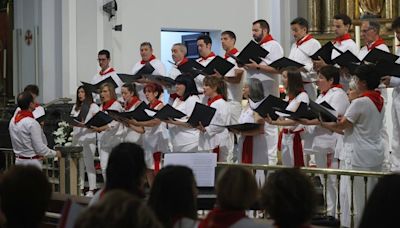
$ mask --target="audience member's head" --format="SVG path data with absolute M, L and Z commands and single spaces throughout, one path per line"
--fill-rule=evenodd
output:
M 143 186 L 145 177 L 145 173 L 146 167 L 144 157 L 144 152 L 142 148 L 138 145 L 133 143 L 122 143 L 115 147 L 114 147 L 109 157 L 106 172 L 106 177 L 105 192 L 107 192 L 116 189 L 121 189 L 139 197 L 143 197 Z
M 216 186 L 217 202 L 218 206 L 222 209 L 227 210 L 245 210 L 250 208 L 250 206 L 254 204 L 258 198 L 259 194 L 259 190 L 254 176 L 252 172 L 246 168 L 240 167 L 228 167 L 222 171 L 218 177 Z
M 183 166 L 167 166 L 160 171 L 155 178 L 151 191 L 149 201 L 148 200 L 149 205 L 153 210 L 159 220 L 166 228 L 173 227 L 173 223 L 182 218 L 189 218 L 195 220 L 197 219 L 197 207 L 196 203 L 197 197 L 197 191 L 194 176 L 191 169 Z
M 0 186 L 1 208 L 6 218 L 7 227 L 17 228 L 28 227 L 33 227 L 31 228 L 39 227 L 48 205 L 51 195 L 51 187 L 45 175 L 38 168 L 31 166 L 14 166 L 5 173 L 1 181 Z
M 400 174 L 392 174 L 381 178 L 369 197 L 365 207 L 359 228 L 380 227 L 398 227 L 398 222 L 397 218 L 398 214 L 398 205 L 400 205 Z
M 314 187 L 309 177 L 303 173 L 298 169 L 285 169 L 276 171 L 269 176 L 267 181 L 262 190 L 262 203 L 266 209 L 266 213 L 273 219 L 276 226 L 280 228 L 287 228 L 300 227 L 308 223 L 311 219 L 316 209 L 316 195 Z
M 79 216 L 75 224 L 75 228 L 90 228 L 94 227 L 99 228 L 111 228 L 127 227 L 150 228 L 157 228 L 162 227 L 159 223 L 150 209 L 140 200 L 133 196 L 121 190 L 115 190 L 108 193 L 101 202 L 89 208 Z

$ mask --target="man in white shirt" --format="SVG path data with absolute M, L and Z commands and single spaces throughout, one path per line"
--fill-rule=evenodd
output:
M 35 105 L 33 97 L 29 92 L 24 92 L 18 95 L 17 102 L 20 109 L 17 113 L 11 120 L 9 125 L 9 129 L 13 150 L 16 157 L 15 164 L 20 165 L 32 165 L 42 169 L 42 159 L 45 157 L 62 157 L 60 152 L 49 149 L 44 141 L 42 136 L 43 134 L 42 129 L 39 124 L 34 118 L 32 113 L 35 108 Z
M 131 72 L 132 74 L 136 74 L 145 64 L 149 63 L 154 69 L 154 71 L 150 74 L 155 75 L 160 75 L 165 76 L 166 72 L 164 64 L 158 59 L 156 57 L 153 53 L 153 49 L 151 43 L 149 42 L 142 42 L 140 46 L 140 50 L 141 60 L 136 63 L 133 67 Z M 139 80 L 137 84 L 136 85 L 140 100 L 148 102 L 144 94 L 143 89 L 144 88 L 143 84 L 147 83 L 147 80 Z
M 168 75 L 170 78 L 174 79 L 181 74 L 181 71 L 177 68 L 181 65 L 182 65 L 188 61 L 189 60 L 185 57 L 187 53 L 187 47 L 182 43 L 176 43 L 171 47 L 172 58 L 174 62 L 174 64 L 171 69 Z
M 110 52 L 107 50 L 100 50 L 98 54 L 98 60 L 101 70 L 93 76 L 91 83 L 96 84 L 104 80 L 109 77 L 111 77 L 115 81 L 118 86 L 115 90 L 118 98 L 122 100 L 121 91 L 121 86 L 124 84 L 118 76 L 114 68 L 110 67 L 110 63 L 111 61 L 110 56 Z M 93 94 L 94 96 L 93 97 L 96 103 L 100 104 L 100 98 L 99 94 Z
M 216 57 L 215 53 L 211 50 L 212 46 L 212 41 L 210 36 L 206 35 L 200 35 L 197 39 L 197 46 L 200 57 L 196 61 L 198 62 L 205 67 Z M 199 93 L 203 93 L 204 92 L 203 87 L 203 80 L 205 76 L 203 75 L 199 75 L 193 80 L 195 80 L 196 86 Z
M 319 50 L 321 46 L 318 40 L 314 39 L 312 35 L 308 33 L 308 29 L 309 25 L 307 20 L 301 17 L 299 17 L 294 19 L 291 23 L 291 28 L 292 34 L 296 42 L 292 44 L 291 50 L 288 58 L 305 65 L 304 68 L 306 72 L 302 72 L 303 80 L 305 82 L 304 87 L 308 95 L 311 100 L 315 100 L 317 95 L 315 86 L 311 79 L 316 79 L 316 73 L 313 69 L 313 63 L 310 57 L 312 55 Z
M 279 80 L 280 74 L 275 68 L 268 66 L 273 62 L 283 57 L 283 49 L 279 43 L 273 39 L 273 38 L 270 34 L 270 27 L 267 21 L 261 19 L 256 21 L 252 25 L 252 29 L 253 39 L 262 47 L 270 53 L 258 64 L 253 61 L 249 64 L 246 64 L 247 72 L 248 77 L 257 78 L 262 82 L 265 97 L 271 94 L 279 98 Z M 276 164 L 277 160 L 278 127 L 267 123 L 266 122 L 265 126 L 268 148 L 269 164 Z
M 361 61 L 372 49 L 377 48 L 386 52 L 390 52 L 389 48 L 387 46 L 384 41 L 380 36 L 379 34 L 380 30 L 380 23 L 374 20 L 363 20 L 361 26 L 361 37 L 363 40 L 365 45 L 361 48 L 359 52 L 358 57 Z
M 393 88 L 392 99 L 392 106 L 391 115 L 392 113 L 393 135 L 391 145 L 391 153 L 389 158 L 390 166 L 391 171 L 398 172 L 400 171 L 400 96 L 400 78 L 392 76 L 384 76 L 383 79 L 383 83 L 387 86 Z M 397 40 L 400 41 L 400 17 L 397 17 L 392 24 L 392 29 L 395 31 Z M 400 48 L 397 48 L 396 55 L 400 56 Z M 400 65 L 400 58 L 395 62 Z

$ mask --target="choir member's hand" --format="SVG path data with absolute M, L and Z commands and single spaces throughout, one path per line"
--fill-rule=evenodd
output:
M 56 153 L 55 157 L 57 158 L 61 158 L 62 156 L 62 155 L 61 151 L 57 150 L 56 149 Z
M 136 126 L 138 125 L 138 121 L 134 119 L 131 119 L 127 122 L 129 122 L 129 124 Z
M 389 87 L 391 79 L 391 76 L 384 76 L 381 78 L 381 82 L 387 87 Z
M 314 60 L 313 63 L 313 68 L 317 71 L 322 67 L 326 65 L 327 65 L 325 61 L 319 56 L 319 58 L 318 56 L 319 60 Z
M 91 126 L 91 129 L 96 132 L 99 133 L 103 131 L 101 128 L 102 127 L 99 127 Z
M 199 120 L 199 126 L 197 126 L 197 129 L 201 131 L 202 132 L 206 132 L 206 129 L 205 128 Z
M 241 132 L 235 129 L 232 129 L 228 128 L 229 131 L 233 133 L 238 135 L 242 133 Z
M 264 120 L 266 121 L 264 122 L 267 122 L 269 124 L 273 124 L 273 121 L 269 114 L 267 114 L 267 115 Z
M 214 73 L 215 74 L 211 75 L 219 78 L 222 78 L 224 76 L 222 75 L 215 69 L 214 68 Z
M 250 59 L 249 58 L 250 63 L 246 64 L 245 63 L 245 68 L 248 69 L 260 69 L 259 63 L 258 65 L 254 60 Z
M 294 121 L 298 122 L 299 124 L 306 125 L 314 125 L 311 120 L 306 119 L 302 118 Z

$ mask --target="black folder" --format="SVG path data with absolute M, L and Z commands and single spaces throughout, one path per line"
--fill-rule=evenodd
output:
M 337 121 L 337 117 L 330 112 L 329 109 L 333 111 L 334 111 L 333 107 L 332 107 L 326 102 L 325 101 L 320 104 L 317 103 L 311 100 L 309 106 L 312 112 L 313 111 L 317 116 L 321 116 L 322 120 L 326 122 L 335 122 Z
M 175 85 L 175 80 L 172 79 L 172 78 L 160 75 L 143 75 L 143 78 L 155 83 L 156 83 L 171 87 L 171 86 Z
M 188 74 L 192 76 L 192 77 L 196 77 L 197 75 L 201 74 L 201 71 L 205 69 L 205 67 L 196 61 L 189 59 L 187 62 L 177 67 L 179 71 L 183 74 Z
M 214 70 L 218 71 L 221 75 L 224 75 L 230 71 L 235 65 L 232 63 L 219 56 L 216 56 L 206 67 L 206 68 L 202 70 L 205 73 L 202 75 L 210 75 L 215 74 Z
M 204 128 L 205 127 L 209 126 L 211 121 L 214 116 L 216 112 L 216 109 L 200 103 L 198 102 L 197 102 L 192 113 L 187 122 L 189 124 L 193 127 L 195 127 L 199 126 L 199 123 L 200 121 Z
M 155 68 L 148 62 L 146 63 L 145 63 L 143 67 L 136 72 L 135 75 L 139 75 L 137 76 L 148 74 L 152 74 L 155 70 Z
M 312 58 L 314 60 L 319 60 L 319 56 L 320 57 L 328 64 L 332 64 L 332 60 L 331 58 L 332 54 L 332 50 L 334 49 L 340 53 L 342 53 L 341 51 L 334 47 L 333 43 L 329 41 L 325 44 L 317 51 L 312 55 L 309 57 Z
M 332 63 L 337 64 L 342 67 L 346 67 L 349 70 L 350 74 L 354 74 L 356 68 L 361 65 L 361 60 L 359 60 L 357 56 L 356 56 L 350 51 L 348 50 L 342 54 L 338 56 L 334 59 L 333 58 Z
M 305 65 L 300 63 L 285 57 L 283 57 L 273 62 L 268 66 L 270 66 L 278 70 L 280 70 L 286 67 L 293 67 L 298 68 L 305 67 L 303 66 Z
M 275 112 L 274 107 L 277 107 L 283 110 L 287 107 L 288 104 L 289 103 L 279 98 L 272 95 L 270 95 L 255 109 L 253 110 L 256 112 L 262 117 L 264 118 L 267 117 L 267 113 L 273 120 L 275 120 L 279 117 Z
M 394 63 L 400 57 L 398 56 L 393 54 L 379 49 L 378 48 L 374 48 L 364 57 L 363 61 L 376 64 L 381 61 L 385 61 L 390 63 Z
M 270 53 L 254 41 L 250 41 L 240 53 L 237 57 L 232 55 L 230 56 L 235 59 L 239 66 L 240 65 L 244 65 L 250 63 L 250 59 L 254 60 L 258 64 L 263 60 L 260 58 L 264 58 Z
M 280 112 L 288 115 L 290 115 L 285 117 L 293 120 L 306 119 L 310 120 L 315 119 L 317 119 L 319 116 L 311 110 L 307 104 L 303 102 L 301 102 L 298 108 L 295 112 L 289 111 L 291 110 L 282 109 L 278 107 L 274 107 L 273 109 L 277 112 Z
M 75 117 L 71 116 L 67 116 L 65 121 L 72 126 L 78 126 L 81 122 L 82 124 L 82 122 L 79 117 L 80 116 Z
M 153 119 L 153 117 L 148 116 L 145 110 L 150 108 L 148 106 L 145 102 L 141 102 L 133 111 L 127 112 L 119 112 L 111 110 L 108 110 L 111 116 L 116 116 L 121 117 L 127 119 L 134 119 L 138 121 L 147 121 Z
M 117 74 L 121 80 L 122 81 L 127 84 L 131 84 L 131 83 L 136 81 L 141 78 L 143 77 L 140 75 L 135 75 L 129 74 L 119 73 Z
M 381 61 L 376 64 L 376 68 L 378 72 L 379 76 L 391 76 L 400 77 L 400 64 L 394 63 L 390 63 L 385 61 Z
M 100 127 L 106 125 L 112 121 L 113 119 L 113 118 L 104 112 L 100 111 L 96 113 L 85 125 L 90 128 L 92 126 L 96 127 Z
M 166 104 L 161 110 L 155 112 L 157 113 L 153 116 L 153 118 L 157 118 L 161 120 L 175 119 L 179 119 L 187 115 L 185 115 L 185 114 L 178 110 L 177 110 L 170 105 L 168 104 Z
M 243 124 L 238 124 L 225 126 L 223 127 L 227 127 L 225 128 L 236 130 L 240 132 L 244 132 L 249 131 L 256 130 L 260 128 L 260 124 L 256 123 L 241 123 Z
M 105 79 L 95 84 L 93 84 L 81 81 L 81 82 L 85 88 L 89 91 L 96 93 L 100 93 L 100 91 L 99 91 L 102 84 L 107 83 L 111 84 L 115 88 L 119 87 L 118 86 L 117 84 L 111 76 L 110 76 Z

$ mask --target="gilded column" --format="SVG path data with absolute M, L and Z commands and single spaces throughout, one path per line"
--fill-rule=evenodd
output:
M 309 31 L 312 33 L 317 33 L 321 31 L 321 11 L 320 13 L 321 5 L 321 0 L 308 0 L 307 3 L 307 19 L 309 23 Z
M 386 0 L 385 3 L 385 5 L 384 18 L 391 19 L 393 19 L 397 17 L 398 13 L 398 0 Z
M 353 20 L 355 17 L 355 4 L 354 0 L 345 0 L 345 11 L 348 16 Z
M 322 20 L 323 32 L 325 32 L 329 33 L 333 31 L 332 22 L 334 15 L 338 13 L 339 5 L 338 6 L 338 1 L 334 0 L 324 0 L 322 6 L 322 15 L 323 13 Z

